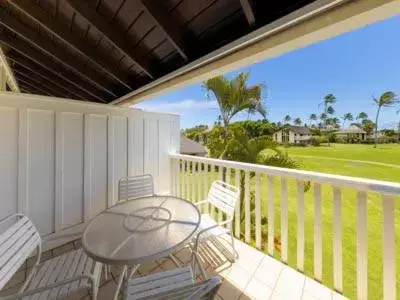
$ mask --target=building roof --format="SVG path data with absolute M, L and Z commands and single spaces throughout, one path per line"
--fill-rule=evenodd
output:
M 310 129 L 308 127 L 302 126 L 289 126 L 288 129 L 294 133 L 297 134 L 303 134 L 307 135 L 311 134 Z
M 182 154 L 195 155 L 203 155 L 207 154 L 207 148 L 200 144 L 194 141 L 187 138 L 186 136 L 182 135 L 181 134 L 180 143 L 180 153 Z
M 227 45 L 242 38 L 275 21 L 316 2 L 312 0 L 261 1 L 241 0 L 104 0 L 52 0 L 30 1 L 9 0 L 0 2 L 0 42 L 22 92 L 59 97 L 109 103 L 131 93 L 205 57 Z
M 351 127 L 344 128 L 339 130 L 334 133 L 338 134 L 344 134 L 361 133 L 367 133 L 364 130 L 356 126 L 349 126 Z

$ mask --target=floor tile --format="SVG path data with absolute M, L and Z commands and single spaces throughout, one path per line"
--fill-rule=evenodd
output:
M 246 299 L 261 300 L 265 300 L 269 299 L 272 294 L 272 288 L 266 285 L 260 281 L 254 278 L 249 282 L 244 292 L 241 296 L 240 299 L 242 300 Z
M 313 296 L 316 298 L 323 299 L 330 299 L 332 296 L 332 291 L 327 287 L 314 280 L 307 277 L 306 276 L 304 287 L 304 293 L 308 294 L 306 295 Z
M 233 284 L 239 289 L 243 291 L 244 290 L 251 279 L 251 274 L 250 274 L 243 269 L 237 266 L 233 266 L 232 268 L 226 276 L 224 281 L 228 281 Z
M 284 295 L 288 297 L 287 299 L 300 299 L 303 293 L 303 289 L 305 281 L 305 277 L 306 276 L 287 266 L 285 266 L 282 270 L 277 283 L 274 288 L 274 293 L 280 294 Z
M 99 289 L 97 300 L 108 300 L 113 299 L 113 297 L 115 294 L 117 286 L 113 280 L 110 281 Z
M 243 292 L 239 289 L 232 283 L 227 280 L 224 280 L 222 283 L 220 288 L 218 292 L 218 296 L 225 300 L 238 300 L 242 293 Z
M 278 280 L 282 270 L 284 268 L 284 264 L 276 260 L 269 256 L 265 256 L 257 269 L 254 274 L 254 277 L 264 283 L 271 287 L 275 286 Z

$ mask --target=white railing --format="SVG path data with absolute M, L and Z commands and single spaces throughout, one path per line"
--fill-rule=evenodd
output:
M 195 201 L 199 201 L 206 197 L 211 182 L 217 178 L 242 187 L 242 203 L 236 209 L 234 230 L 235 236 L 309 275 L 351 298 L 368 299 L 368 291 L 375 289 L 373 294 L 385 299 L 396 299 L 396 285 L 399 280 L 396 276 L 396 233 L 399 239 L 399 219 L 395 224 L 396 202 L 400 193 L 400 184 L 373 180 L 252 164 L 184 155 L 171 154 L 171 193 Z M 380 272 L 369 272 L 368 263 L 371 257 L 374 264 L 381 265 Z M 376 228 L 368 243 L 369 228 L 381 225 L 376 237 Z M 367 226 L 370 217 L 372 223 Z M 348 208 L 354 204 L 354 209 Z M 298 220 L 293 223 L 288 220 Z M 375 223 L 380 219 L 380 225 Z M 355 270 L 353 262 L 355 256 Z

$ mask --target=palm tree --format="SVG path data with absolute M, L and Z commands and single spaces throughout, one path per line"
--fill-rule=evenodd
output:
M 395 93 L 391 91 L 386 91 L 388 92 L 384 92 L 377 100 L 374 96 L 373 99 L 374 102 L 377 106 L 377 110 L 375 124 L 375 134 L 374 132 L 375 138 L 375 144 L 374 146 L 376 149 L 377 145 L 377 141 L 378 121 L 380 112 L 383 106 L 384 107 L 392 107 L 396 104 L 399 103 L 399 99 Z
M 325 115 L 329 115 L 328 114 L 332 115 L 334 114 L 334 110 L 332 105 L 337 102 L 337 101 L 336 97 L 332 94 L 327 94 L 327 96 L 326 94 L 322 103 L 321 103 L 324 107 L 324 111 Z M 326 122 L 327 119 L 325 117 L 325 126 L 327 125 Z
M 363 112 L 360 112 L 356 118 L 356 120 L 363 120 L 368 119 L 368 117 L 367 113 Z
M 349 112 L 345 114 L 344 114 L 342 118 L 343 120 L 342 128 L 343 127 L 344 129 L 345 122 L 348 121 L 353 121 L 353 115 Z
M 317 121 L 317 115 L 314 113 L 312 113 L 309 117 L 310 122 L 310 126 L 313 121 L 315 121 L 313 122 Z
M 294 124 L 298 126 L 300 126 L 302 123 L 301 119 L 298 117 L 294 119 Z
M 288 124 L 291 120 L 291 116 L 290 115 L 286 115 L 284 118 L 284 123 Z
M 265 118 L 267 113 L 263 100 L 264 85 L 262 84 L 248 85 L 248 80 L 250 76 L 250 72 L 242 72 L 232 79 L 227 78 L 222 75 L 209 79 L 203 83 L 203 87 L 206 89 L 208 98 L 214 97 L 218 104 L 220 112 L 219 118 L 223 126 L 222 137 L 224 146 L 226 147 L 228 140 L 228 127 L 233 117 L 243 111 L 247 111 L 252 114 L 259 113 Z M 220 158 L 224 158 L 224 151 L 220 154 Z

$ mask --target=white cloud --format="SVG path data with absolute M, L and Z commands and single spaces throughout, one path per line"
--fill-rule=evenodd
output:
M 192 110 L 215 109 L 219 107 L 216 101 L 199 101 L 192 99 L 185 99 L 187 100 L 176 101 L 178 102 L 155 103 L 147 102 L 149 103 L 143 102 L 138 104 L 133 106 L 133 107 L 141 109 L 150 111 L 154 111 L 174 113 L 181 113 L 190 110 L 194 111 Z

